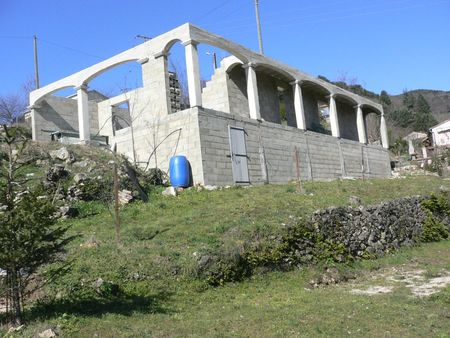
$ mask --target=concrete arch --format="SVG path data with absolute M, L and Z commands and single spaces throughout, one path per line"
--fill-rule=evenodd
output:
M 224 68 L 225 72 L 229 72 L 230 71 L 235 67 L 239 65 L 243 66 L 243 62 L 235 56 L 231 55 L 231 56 L 224 58 L 221 62 L 220 68 Z
M 166 43 L 161 51 L 154 55 L 167 55 L 174 44 L 178 42 L 182 44 L 186 44 L 192 41 L 193 43 L 197 44 L 206 44 L 214 47 L 219 48 L 229 53 L 238 59 L 243 63 L 249 63 L 249 58 L 245 55 L 233 47 L 228 43 L 220 41 L 206 37 L 198 37 L 198 36 L 190 40 L 186 40 L 181 37 L 177 37 L 173 38 Z
M 344 94 L 338 93 L 334 95 L 337 100 L 341 100 L 347 103 L 351 104 L 355 106 L 358 105 L 358 104 L 357 100 L 350 96 Z
M 182 44 L 184 44 L 183 43 L 182 39 L 179 38 L 175 38 L 166 43 L 163 49 L 160 53 L 156 53 L 155 56 L 158 55 L 168 55 L 168 54 L 173 46 L 178 42 Z
M 95 78 L 111 69 L 112 69 L 126 63 L 134 62 L 138 62 L 139 58 L 134 57 L 132 58 L 127 58 L 123 60 L 119 60 L 104 67 L 96 70 L 90 74 L 85 78 L 81 80 L 82 83 L 78 85 L 86 85 Z
M 61 85 L 57 87 L 54 87 L 50 88 L 42 93 L 39 93 L 40 95 L 36 97 L 32 97 L 32 92 L 30 95 L 30 106 L 37 105 L 43 100 L 45 99 L 45 97 L 51 94 L 64 89 L 69 88 L 75 88 L 78 86 L 75 84 L 68 84 L 66 85 Z
M 363 103 L 362 105 L 361 103 L 361 107 L 362 109 L 366 109 L 370 110 L 379 115 L 383 115 L 383 114 L 382 110 L 381 110 L 375 106 L 367 103 Z
M 295 76 L 283 69 L 274 65 L 267 63 L 257 62 L 255 63 L 256 67 L 256 71 L 264 71 L 270 75 L 274 77 L 284 81 L 289 82 L 295 81 Z
M 302 86 L 302 88 L 306 88 L 312 90 L 317 91 L 322 94 L 324 95 L 328 95 L 332 94 L 332 91 L 321 83 L 311 80 L 301 80 Z

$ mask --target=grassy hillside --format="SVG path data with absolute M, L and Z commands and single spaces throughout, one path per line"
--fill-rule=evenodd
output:
M 110 214 L 103 204 L 96 202 L 78 204 L 81 213 L 80 218 L 64 221 L 70 223 L 72 233 L 80 236 L 68 247 L 69 272 L 45 289 L 45 296 L 30 308 L 28 314 L 31 324 L 18 335 L 31 336 L 49 327 L 53 327 L 65 336 L 94 336 L 106 337 L 129 336 L 284 336 L 345 334 L 349 331 L 357 335 L 384 335 L 387 330 L 392 335 L 434 335 L 448 331 L 449 327 L 442 319 L 448 309 L 445 296 L 422 301 L 412 300 L 406 292 L 383 296 L 377 300 L 362 295 L 350 295 L 345 287 L 310 288 L 309 281 L 322 271 L 319 267 L 284 273 L 256 274 L 251 280 L 214 289 L 196 276 L 203 257 L 218 252 L 232 254 L 246 242 L 255 240 L 264 235 L 275 235 L 289 223 L 303 217 L 320 208 L 349 204 L 349 196 L 359 196 L 365 205 L 388 199 L 437 191 L 440 185 L 450 186 L 450 182 L 429 176 L 391 180 L 315 182 L 304 183 L 305 194 L 297 194 L 295 185 L 264 186 L 207 191 L 188 190 L 176 197 L 163 197 L 160 189 L 154 189 L 148 204 L 138 202 L 125 207 L 122 212 L 122 227 L 123 249 L 117 249 L 114 240 L 114 225 Z M 369 263 L 356 263 L 354 267 L 336 266 L 352 274 L 363 275 L 373 269 L 399 262 L 406 262 L 413 254 L 421 265 L 431 268 L 432 256 L 450 257 L 450 249 L 447 243 L 428 246 L 429 250 L 406 251 L 395 258 Z M 425 325 L 418 326 L 417 320 L 427 310 L 431 317 Z M 435 263 L 436 267 L 450 269 L 450 261 L 444 258 Z M 393 314 L 401 312 L 404 316 L 395 319 L 390 325 Z

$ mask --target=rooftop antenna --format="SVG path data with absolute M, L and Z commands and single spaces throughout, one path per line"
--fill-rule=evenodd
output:
M 264 54 L 263 47 L 262 37 L 260 20 L 259 9 L 259 0 L 255 0 L 255 7 L 256 19 L 258 34 L 259 48 L 260 54 Z

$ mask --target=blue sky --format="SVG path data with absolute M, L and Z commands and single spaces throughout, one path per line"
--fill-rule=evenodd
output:
M 450 0 L 260 0 L 260 7 L 265 54 L 313 75 L 323 75 L 334 81 L 343 78 L 360 83 L 368 89 L 377 92 L 384 89 L 393 94 L 399 94 L 405 89 L 431 89 L 450 90 Z M 0 96 L 18 91 L 23 83 L 32 78 L 34 73 L 32 35 L 37 34 L 39 41 L 39 61 L 41 86 L 52 82 L 136 45 L 142 41 L 136 35 L 156 36 L 187 21 L 255 50 L 258 46 L 255 22 L 254 0 L 174 0 L 170 1 L 128 0 L 80 0 L 76 1 L 54 0 L 27 1 L 23 0 L 0 0 Z M 206 54 L 209 46 L 203 46 L 200 52 L 202 74 L 207 79 L 211 72 L 210 56 Z M 137 72 L 131 66 L 115 77 Z M 107 88 L 109 80 L 106 76 L 101 84 L 102 88 Z

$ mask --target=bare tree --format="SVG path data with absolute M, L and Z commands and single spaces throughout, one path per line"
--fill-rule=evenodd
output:
M 5 95 L 0 95 L 0 124 L 4 124 L 11 125 L 16 122 L 25 112 L 28 105 L 28 100 L 29 94 L 34 88 L 33 79 L 29 79 L 21 85 L 21 89 L 16 93 Z
M 20 95 L 16 94 L 11 94 L 4 96 L 0 96 L 0 124 L 12 125 L 25 111 L 27 106 L 23 99 Z

